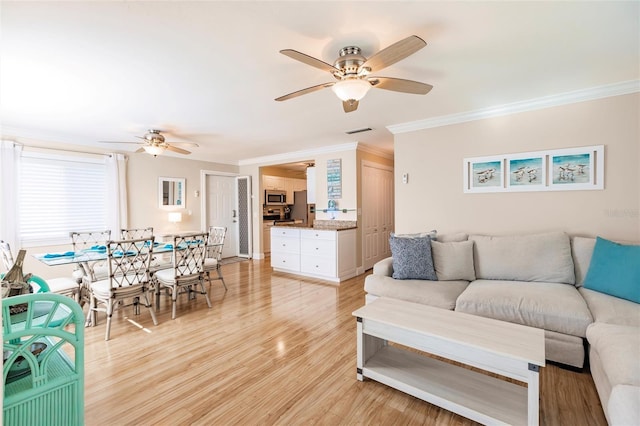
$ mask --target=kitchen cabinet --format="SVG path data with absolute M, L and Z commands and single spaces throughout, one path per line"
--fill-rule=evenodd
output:
M 296 228 L 278 227 L 274 225 L 271 229 L 271 266 L 275 269 L 296 272 L 300 271 L 300 230 Z
M 263 175 L 263 185 L 264 189 L 275 190 L 279 190 L 286 191 L 285 182 L 285 178 L 280 176 L 275 176 Z
M 271 249 L 271 229 L 273 225 L 273 221 L 269 221 L 265 223 L 263 223 L 263 250 L 265 254 L 266 254 L 270 253 Z
M 294 192 L 299 191 L 303 191 L 307 189 L 307 184 L 305 179 L 291 178 L 285 178 L 285 185 L 287 197 L 287 204 L 294 204 Z
M 307 189 L 307 204 L 316 204 L 316 167 L 308 167 L 306 171 L 307 175 L 306 185 Z
M 327 280 L 335 282 L 339 282 L 352 277 L 356 275 L 356 260 L 355 256 L 356 240 L 356 229 L 342 230 L 322 230 L 311 228 L 292 228 L 273 226 L 271 236 L 272 240 L 271 251 L 271 264 L 274 269 Z

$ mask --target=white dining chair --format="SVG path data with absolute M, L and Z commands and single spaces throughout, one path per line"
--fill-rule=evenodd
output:
M 135 314 L 139 314 L 140 299 L 144 299 L 144 306 L 149 309 L 154 325 L 158 325 L 154 310 L 149 300 L 148 294 L 151 288 L 151 281 L 149 269 L 151 259 L 153 255 L 153 243 L 154 237 L 138 239 L 106 242 L 107 254 L 107 264 L 108 274 L 107 278 L 91 282 L 88 287 L 90 298 L 90 307 L 89 314 L 91 318 L 87 323 L 93 326 L 97 325 L 97 311 L 106 312 L 107 322 L 105 340 L 109 340 L 113 313 L 117 306 L 120 309 L 126 306 L 126 301 L 132 301 Z M 152 244 L 145 244 L 150 240 Z
M 153 227 L 149 227 L 145 228 L 137 228 L 121 229 L 121 237 L 123 240 L 132 239 L 150 238 L 150 237 L 154 236 Z
M 221 280 L 226 292 L 227 288 L 221 270 L 222 251 L 223 251 L 227 228 L 223 227 L 209 226 L 209 235 L 207 247 L 207 254 L 204 262 L 203 269 L 210 286 L 212 282 L 211 272 L 216 271 L 217 277 L 212 280 Z
M 160 300 L 160 292 L 164 288 L 169 291 L 172 301 L 172 319 L 175 319 L 176 313 L 177 297 L 180 292 L 186 292 L 189 298 L 196 293 L 195 288 L 200 287 L 200 293 L 204 295 L 209 308 L 211 308 L 211 303 L 206 289 L 204 285 L 204 277 L 203 266 L 206 255 L 207 239 L 207 233 L 189 233 L 191 234 L 174 235 L 173 240 L 172 267 L 156 271 L 153 276 L 157 286 L 156 293 L 156 306 L 159 306 Z
M 58 278 L 53 278 L 44 280 L 49 292 L 60 294 L 70 297 L 77 301 L 80 301 L 80 284 L 76 278 L 72 277 L 60 277 Z M 14 258 L 9 243 L 2 240 L 0 240 L 0 257 L 5 271 L 7 271 L 14 265 Z M 43 280 L 42 278 L 38 277 L 33 281 Z

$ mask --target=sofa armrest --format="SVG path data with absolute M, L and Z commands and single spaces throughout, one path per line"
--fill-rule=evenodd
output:
M 391 277 L 393 272 L 393 257 L 388 257 L 374 264 L 373 269 L 373 274 L 378 275 L 382 275 Z

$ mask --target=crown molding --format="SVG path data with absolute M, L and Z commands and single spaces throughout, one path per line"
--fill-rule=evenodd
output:
M 552 95 L 472 111 L 435 117 L 416 121 L 387 126 L 388 130 L 393 134 L 397 134 L 438 127 L 501 116 L 536 110 L 608 97 L 623 95 L 640 92 L 640 80 L 632 80 Z
M 338 145 L 334 145 L 306 150 L 297 151 L 260 157 L 245 159 L 238 161 L 239 166 L 258 164 L 275 163 L 273 164 L 281 163 L 284 161 L 298 161 L 302 158 L 307 157 L 311 157 L 316 155 L 339 152 L 356 150 L 358 147 L 358 142 L 348 143 Z

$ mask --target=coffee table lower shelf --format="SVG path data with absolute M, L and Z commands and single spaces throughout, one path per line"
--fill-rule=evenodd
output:
M 362 371 L 363 376 L 384 384 L 443 408 L 484 424 L 505 424 L 518 425 L 527 424 L 527 388 L 501 379 L 476 372 L 462 367 L 391 346 L 383 346 L 366 362 Z

